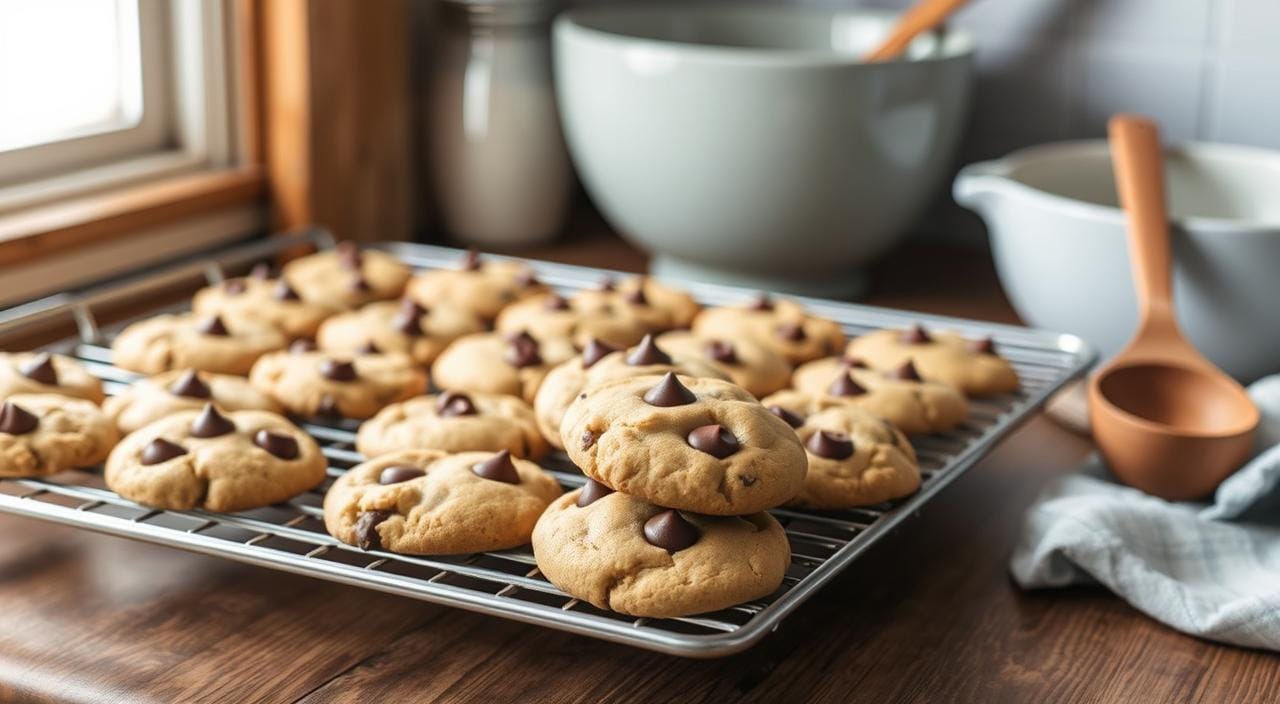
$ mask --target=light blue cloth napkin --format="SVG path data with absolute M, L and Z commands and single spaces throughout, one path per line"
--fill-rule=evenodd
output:
M 1014 579 L 1025 589 L 1101 583 L 1141 611 L 1184 633 L 1233 644 L 1280 651 L 1280 375 L 1255 382 L 1248 390 L 1262 412 L 1255 458 L 1220 485 L 1212 504 L 1166 502 L 1114 482 L 1096 457 L 1077 472 L 1053 481 L 1026 513 L 1022 538 L 1010 562 Z

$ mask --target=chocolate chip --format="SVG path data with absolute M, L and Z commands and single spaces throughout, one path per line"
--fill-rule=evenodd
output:
M 928 343 L 933 340 L 921 325 L 914 325 L 910 329 L 904 330 L 900 338 L 903 343 L 911 345 Z
M 804 422 L 803 418 L 796 414 L 779 405 L 775 404 L 768 407 L 769 412 L 785 421 L 789 425 L 794 428 L 800 427 Z
M 316 342 L 310 338 L 300 338 L 290 343 L 289 352 L 295 354 L 311 352 L 318 349 Z
M 854 446 L 848 435 L 836 431 L 819 430 L 810 437 L 806 444 L 806 448 L 812 453 L 820 457 L 839 460 L 850 457 L 854 451 Z
M 540 365 L 543 361 L 540 355 L 538 342 L 526 330 L 507 338 L 508 348 L 505 355 L 505 360 L 514 367 L 521 368 Z
M 337 244 L 335 248 L 338 258 L 340 266 L 346 269 L 353 270 L 357 270 L 361 268 L 364 259 L 356 242 L 344 241 Z
M 197 323 L 197 331 L 205 335 L 214 336 L 227 336 L 230 334 L 219 315 L 214 315 Z
M 590 431 L 585 431 L 580 438 L 581 443 L 581 447 L 584 451 L 594 445 L 598 437 L 596 434 Z
M 394 328 L 405 334 L 415 336 L 423 334 L 420 318 L 429 311 L 412 299 L 404 298 L 401 302 L 399 310 L 392 322 Z
M 854 368 L 863 369 L 870 368 L 866 361 L 860 358 L 850 357 L 845 357 L 841 359 L 841 364 L 846 368 Z
M 992 338 L 988 336 L 982 339 L 970 341 L 967 345 L 968 351 L 983 355 L 997 355 L 995 344 Z
M 567 299 L 557 294 L 552 294 L 544 300 L 544 308 L 548 310 L 557 310 L 561 311 L 570 309 L 570 305 Z
M 373 341 L 369 340 L 364 343 L 361 347 L 357 348 L 357 353 L 362 355 L 367 354 L 379 354 L 382 352 Z
M 196 371 L 190 370 L 183 374 L 166 388 L 170 393 L 179 396 L 202 399 L 208 399 L 212 398 L 211 388 L 199 377 Z
M 612 489 L 600 483 L 593 479 L 588 478 L 582 488 L 576 503 L 577 507 L 585 507 L 606 496 L 614 492 Z
M 770 296 L 764 292 L 760 292 L 756 298 L 749 307 L 749 309 L 757 311 L 771 311 L 775 308 L 773 302 Z
M 437 397 L 436 410 L 438 415 L 445 417 L 476 415 L 477 411 L 470 397 L 465 394 L 451 391 L 444 391 Z
M 611 277 L 607 277 L 602 279 L 599 285 L 598 290 L 602 292 L 614 292 L 616 289 L 616 281 Z
M 706 348 L 705 352 L 707 357 L 712 360 L 723 364 L 734 365 L 739 364 L 739 359 L 736 354 L 736 350 L 732 342 L 715 340 L 709 343 Z
M 223 282 L 222 288 L 228 295 L 238 295 L 242 294 L 246 291 L 247 287 L 246 281 L 241 278 L 235 278 Z
M 49 353 L 41 353 L 20 366 L 19 370 L 23 376 L 44 385 L 54 386 L 58 384 L 58 376 Z
M 633 366 L 664 365 L 670 365 L 673 361 L 670 355 L 657 346 L 652 334 L 646 334 L 642 340 L 628 355 L 625 360 L 628 365 Z
M 922 381 L 922 377 L 919 374 L 912 360 L 907 358 L 900 366 L 889 372 L 888 376 L 895 379 L 911 381 Z
M 388 485 L 400 483 L 424 476 L 425 476 L 425 471 L 417 467 L 402 465 L 397 465 L 384 468 L 379 475 L 378 483 L 382 485 Z
M 299 455 L 299 447 L 296 439 L 286 434 L 274 433 L 264 429 L 257 432 L 253 439 L 254 444 L 275 457 L 286 460 L 296 459 Z
M 472 470 L 474 474 L 486 479 L 512 484 L 520 484 L 520 477 L 512 461 L 510 451 L 503 450 L 484 461 L 473 466 Z
M 688 434 L 687 439 L 690 446 L 700 451 L 711 455 L 719 459 L 723 459 L 737 452 L 740 447 L 738 439 L 728 430 L 717 423 L 696 428 Z
M 265 262 L 260 262 L 251 269 L 248 277 L 260 280 L 265 280 L 270 278 L 272 274 L 272 269 L 271 265 Z
M 157 437 L 145 446 L 140 457 L 141 464 L 145 466 L 156 465 L 187 453 L 186 449 L 176 443 Z
M 0 432 L 12 435 L 22 435 L 34 431 L 39 424 L 39 419 L 25 409 L 10 401 L 6 401 L 0 407 Z
M 601 341 L 593 338 L 587 344 L 582 354 L 583 364 L 584 368 L 589 368 L 609 354 L 618 351 L 619 348 Z
M 691 546 L 699 540 L 700 536 L 698 529 L 681 516 L 679 512 L 673 509 L 669 509 L 657 514 L 646 521 L 644 525 L 643 532 L 646 541 L 655 546 L 666 550 L 670 553 L 678 552 Z
M 465 271 L 478 271 L 481 267 L 481 261 L 478 253 L 474 248 L 470 248 L 465 253 L 460 263 L 460 268 Z
M 377 526 L 389 519 L 394 514 L 390 511 L 380 510 L 363 511 L 358 516 L 355 526 L 357 545 L 363 550 L 381 550 L 382 546 Z
M 752 475 L 748 475 L 744 474 L 739 477 L 740 480 L 744 486 L 751 486 L 757 481 L 756 477 Z
M 322 360 L 319 367 L 320 374 L 325 378 L 333 381 L 346 382 L 352 381 L 356 379 L 358 375 L 353 363 L 349 360 L 330 359 Z
M 674 372 L 668 372 L 657 385 L 649 389 L 642 398 L 651 405 L 661 407 L 673 407 L 694 403 L 697 399 L 693 393 L 679 381 Z
M 849 373 L 843 373 L 827 389 L 828 394 L 833 396 L 848 397 L 863 395 L 867 393 L 867 390 L 856 382 Z
M 634 305 L 648 305 L 649 303 L 644 290 L 644 281 L 642 278 L 638 283 L 636 288 L 624 295 L 624 300 Z
M 322 397 L 317 405 L 315 415 L 333 419 L 339 419 L 343 417 L 342 413 L 335 398 L 331 395 L 326 394 Z
M 225 416 L 221 414 L 213 404 L 209 402 L 192 423 L 189 431 L 193 437 L 202 438 L 210 438 L 225 435 L 235 431 L 235 424 Z
M 522 288 L 530 288 L 537 286 L 541 283 L 536 276 L 535 272 L 530 269 L 524 269 L 517 275 L 515 280 L 517 285 Z
M 781 339 L 792 342 L 799 342 L 806 339 L 806 335 L 803 324 L 799 322 L 788 322 L 780 325 L 777 329 L 777 334 Z
M 296 301 L 301 299 L 296 291 L 283 279 L 277 282 L 272 294 L 274 299 L 280 301 Z
M 366 293 L 372 290 L 367 280 L 361 274 L 356 274 L 348 285 L 348 290 L 352 292 L 362 293 Z

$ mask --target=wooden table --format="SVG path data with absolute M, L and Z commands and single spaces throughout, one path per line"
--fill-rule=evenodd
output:
M 0 701 L 241 702 L 350 702 L 685 701 L 1202 702 L 1275 701 L 1280 691 L 1280 663 L 1270 654 L 1219 646 L 1178 634 L 1146 618 L 1104 590 L 1083 588 L 1026 594 L 1010 582 L 1006 561 L 1018 537 L 1021 514 L 1044 482 L 1088 453 L 1089 443 L 1037 417 L 782 625 L 763 645 L 736 657 L 713 661 L 683 660 L 400 598 L 14 517 L 0 519 Z M 983 255 L 916 246 L 878 267 L 872 303 L 1006 321 L 1015 319 Z M 637 270 L 644 259 L 614 240 L 587 237 L 536 252 L 536 256 Z

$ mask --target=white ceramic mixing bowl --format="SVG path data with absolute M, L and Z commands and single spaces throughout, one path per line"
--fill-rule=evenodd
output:
M 560 15 L 554 28 L 555 76 L 562 121 L 575 166 L 593 200 L 616 229 L 655 254 L 654 274 L 829 296 L 852 295 L 865 284 L 859 268 L 899 240 L 943 179 L 962 129 L 969 99 L 972 42 L 960 32 L 918 37 L 901 61 L 865 65 L 857 60 L 888 32 L 895 15 L 869 10 L 825 10 L 791 7 L 651 6 L 578 8 Z
M 969 165 L 960 172 L 953 187 L 956 201 L 978 212 L 986 222 L 1000 280 L 1018 313 L 1031 325 L 1075 333 L 1098 346 L 1105 357 L 1116 354 L 1136 329 L 1137 314 L 1125 238 L 1125 218 L 1117 203 L 1107 143 L 1092 141 L 1046 145 L 1018 151 L 1000 160 Z M 1179 321 L 1189 339 L 1217 365 L 1244 382 L 1280 370 L 1280 152 L 1224 145 L 1192 144 L 1165 151 L 1166 177 L 1175 257 L 1174 292 Z

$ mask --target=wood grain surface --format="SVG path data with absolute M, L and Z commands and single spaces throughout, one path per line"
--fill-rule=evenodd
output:
M 711 662 L 679 659 L 414 601 L 14 517 L 0 519 L 0 701 L 237 702 L 798 702 L 1267 702 L 1280 693 L 1280 663 L 1270 654 L 1215 645 L 1170 631 L 1098 588 L 1023 593 L 1010 582 L 1006 560 L 1017 539 L 1021 513 L 1047 479 L 1067 469 L 1091 450 L 1087 442 L 1038 417 L 809 602 L 758 647 L 738 656 Z M 882 270 L 903 269 L 877 284 L 874 302 L 1010 319 L 982 257 L 926 247 L 891 259 Z M 570 260 L 560 248 L 597 247 L 595 264 L 624 266 L 644 258 L 616 242 L 573 241 L 534 254 Z M 946 289 L 932 289 L 930 270 L 947 280 Z

